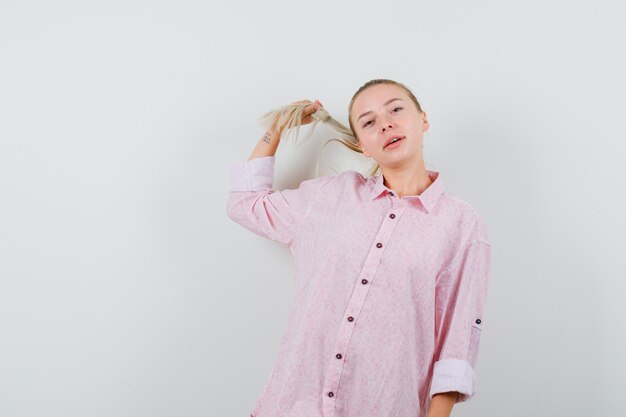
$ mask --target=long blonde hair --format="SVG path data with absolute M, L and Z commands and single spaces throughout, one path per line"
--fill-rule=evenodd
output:
M 417 99 L 410 89 L 403 84 L 389 79 L 374 79 L 367 82 L 360 87 L 353 96 L 348 107 L 348 115 L 349 127 L 347 127 L 335 119 L 322 107 L 310 116 L 313 118 L 311 130 L 308 135 L 302 141 L 308 140 L 312 134 L 317 124 L 321 122 L 340 136 L 331 139 L 324 143 L 317 159 L 316 166 L 315 175 L 319 177 L 319 165 L 320 157 L 324 147 L 331 141 L 337 141 L 353 152 L 362 154 L 362 150 L 358 144 L 358 138 L 355 132 L 352 120 L 352 108 L 355 100 L 361 92 L 372 86 L 382 84 L 388 84 L 395 85 L 404 89 L 415 105 L 419 113 L 423 112 L 421 107 Z M 298 143 L 298 137 L 301 125 L 303 110 L 312 103 L 304 103 L 300 104 L 289 104 L 269 111 L 260 117 L 259 121 L 267 130 L 276 122 L 280 126 L 284 125 L 285 132 L 292 128 L 296 128 L 294 139 L 294 143 Z M 374 163 L 367 173 L 368 176 L 376 175 L 380 172 L 380 167 L 378 163 Z

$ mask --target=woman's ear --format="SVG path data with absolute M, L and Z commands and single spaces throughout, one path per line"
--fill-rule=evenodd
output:
M 426 114 L 425 112 L 422 112 L 422 123 L 423 131 L 426 132 L 429 128 L 429 123 L 427 119 Z
M 365 157 L 370 158 L 371 155 L 363 148 L 360 141 L 357 141 L 357 143 L 362 152 Z

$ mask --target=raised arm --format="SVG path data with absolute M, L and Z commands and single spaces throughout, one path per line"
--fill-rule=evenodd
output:
M 312 203 L 323 186 L 333 178 L 329 176 L 306 180 L 301 183 L 298 188 L 276 191 L 272 189 L 273 185 L 275 154 L 282 132 L 282 127 L 273 126 L 263 136 L 257 144 L 248 161 L 231 163 L 230 168 L 230 188 L 227 203 L 227 214 L 231 219 L 247 229 L 259 235 L 286 245 L 291 245 L 309 212 Z M 303 116 L 307 116 L 318 108 L 317 102 Z M 305 117 L 303 124 L 307 122 Z

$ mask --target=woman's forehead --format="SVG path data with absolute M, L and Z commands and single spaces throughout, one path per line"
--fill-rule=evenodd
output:
M 384 105 L 393 99 L 398 98 L 402 100 L 407 100 L 408 96 L 402 87 L 392 84 L 378 84 L 370 87 L 362 91 L 356 98 L 353 104 L 353 112 L 360 110 L 368 111 L 370 107 L 380 106 Z

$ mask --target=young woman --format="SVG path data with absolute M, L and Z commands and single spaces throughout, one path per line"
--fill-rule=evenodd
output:
M 475 394 L 475 374 L 491 258 L 491 247 L 483 221 L 468 203 L 446 191 L 440 173 L 425 169 L 422 141 L 430 125 L 415 96 L 406 86 L 391 80 L 371 80 L 356 92 L 349 106 L 349 121 L 357 149 L 377 163 L 382 175 L 365 176 L 353 170 L 303 181 L 297 189 L 272 190 L 274 157 L 285 125 L 274 125 L 263 136 L 246 162 L 231 163 L 227 216 L 250 231 L 288 246 L 294 256 L 296 270 L 293 305 L 274 367 L 250 416 L 255 417 L 448 417 L 454 404 L 468 400 Z M 304 100 L 301 124 L 311 123 L 322 103 Z

